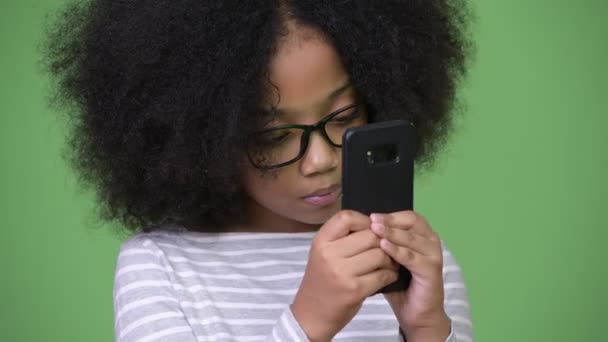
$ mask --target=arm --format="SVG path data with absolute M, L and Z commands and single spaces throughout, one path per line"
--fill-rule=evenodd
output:
M 403 333 L 407 341 L 446 341 L 451 342 L 472 340 L 472 330 L 465 286 L 460 268 L 437 234 L 428 223 L 424 217 L 413 211 L 403 211 L 387 214 L 371 214 L 372 230 L 382 238 L 381 246 L 385 252 L 411 272 L 412 279 L 407 290 L 385 294 L 399 321 Z
M 451 322 L 450 326 L 451 330 L 449 337 L 445 340 L 448 342 L 468 342 L 473 340 L 473 335 L 470 308 L 463 275 L 460 267 L 452 254 L 442 242 L 443 252 L 444 304 L 445 310 Z
M 445 342 L 469 342 L 473 341 L 471 318 L 469 302 L 463 277 L 460 267 L 453 256 L 442 242 L 444 263 L 443 266 L 444 292 L 444 305 L 445 311 L 449 319 L 450 332 Z M 407 342 L 404 333 L 400 329 L 400 342 Z
M 114 305 L 115 337 L 118 342 L 142 341 L 185 342 L 191 342 L 198 341 L 200 337 L 226 337 L 224 333 L 213 330 L 213 326 L 194 317 L 187 312 L 195 309 L 186 308 L 181 304 L 175 288 L 182 286 L 172 281 L 171 269 L 162 251 L 155 245 L 153 241 L 143 236 L 137 236 L 125 242 L 122 246 L 118 257 L 114 282 Z M 264 340 L 268 341 L 306 341 L 306 335 L 292 315 L 291 311 L 288 306 L 277 321 L 271 332 Z

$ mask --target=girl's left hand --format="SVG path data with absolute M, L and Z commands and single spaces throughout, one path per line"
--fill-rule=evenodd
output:
M 443 253 L 440 239 L 422 216 L 410 210 L 385 214 L 374 214 L 370 215 L 372 223 L 371 228 L 381 239 L 381 248 L 398 263 L 404 266 L 411 272 L 412 278 L 408 289 L 400 292 L 385 293 L 385 297 L 390 304 L 398 320 L 408 342 L 421 341 L 445 341 L 450 332 L 450 321 L 444 309 L 444 294 L 442 269 L 443 263 Z

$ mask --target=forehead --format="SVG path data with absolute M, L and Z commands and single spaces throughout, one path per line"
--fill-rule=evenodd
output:
M 309 28 L 299 27 L 291 27 L 289 33 L 280 43 L 276 54 L 273 58 L 270 65 L 270 81 L 272 85 L 268 100 L 275 108 L 307 108 L 321 104 L 334 91 L 348 82 L 348 75 L 335 48 L 320 34 Z

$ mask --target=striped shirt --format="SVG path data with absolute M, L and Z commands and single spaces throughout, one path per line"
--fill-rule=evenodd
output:
M 218 234 L 181 231 L 157 231 L 134 235 L 122 244 L 117 261 L 113 292 L 116 341 L 122 342 L 177 341 L 181 342 L 208 341 L 307 341 L 306 335 L 293 316 L 289 306 L 297 291 L 305 269 L 310 245 L 316 233 L 226 233 Z M 379 294 L 366 299 L 357 315 L 333 338 L 337 341 L 400 341 L 398 322 L 383 295 Z M 444 265 L 443 269 L 446 311 L 451 320 L 451 331 L 447 341 L 454 342 L 472 341 L 472 328 L 468 301 L 461 271 L 454 258 L 444 246 Z

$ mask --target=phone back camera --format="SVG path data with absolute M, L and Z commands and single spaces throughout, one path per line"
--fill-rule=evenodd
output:
M 367 151 L 367 161 L 368 165 L 381 165 L 399 163 L 399 152 L 397 144 L 386 144 L 384 145 L 380 145 L 372 148 Z

